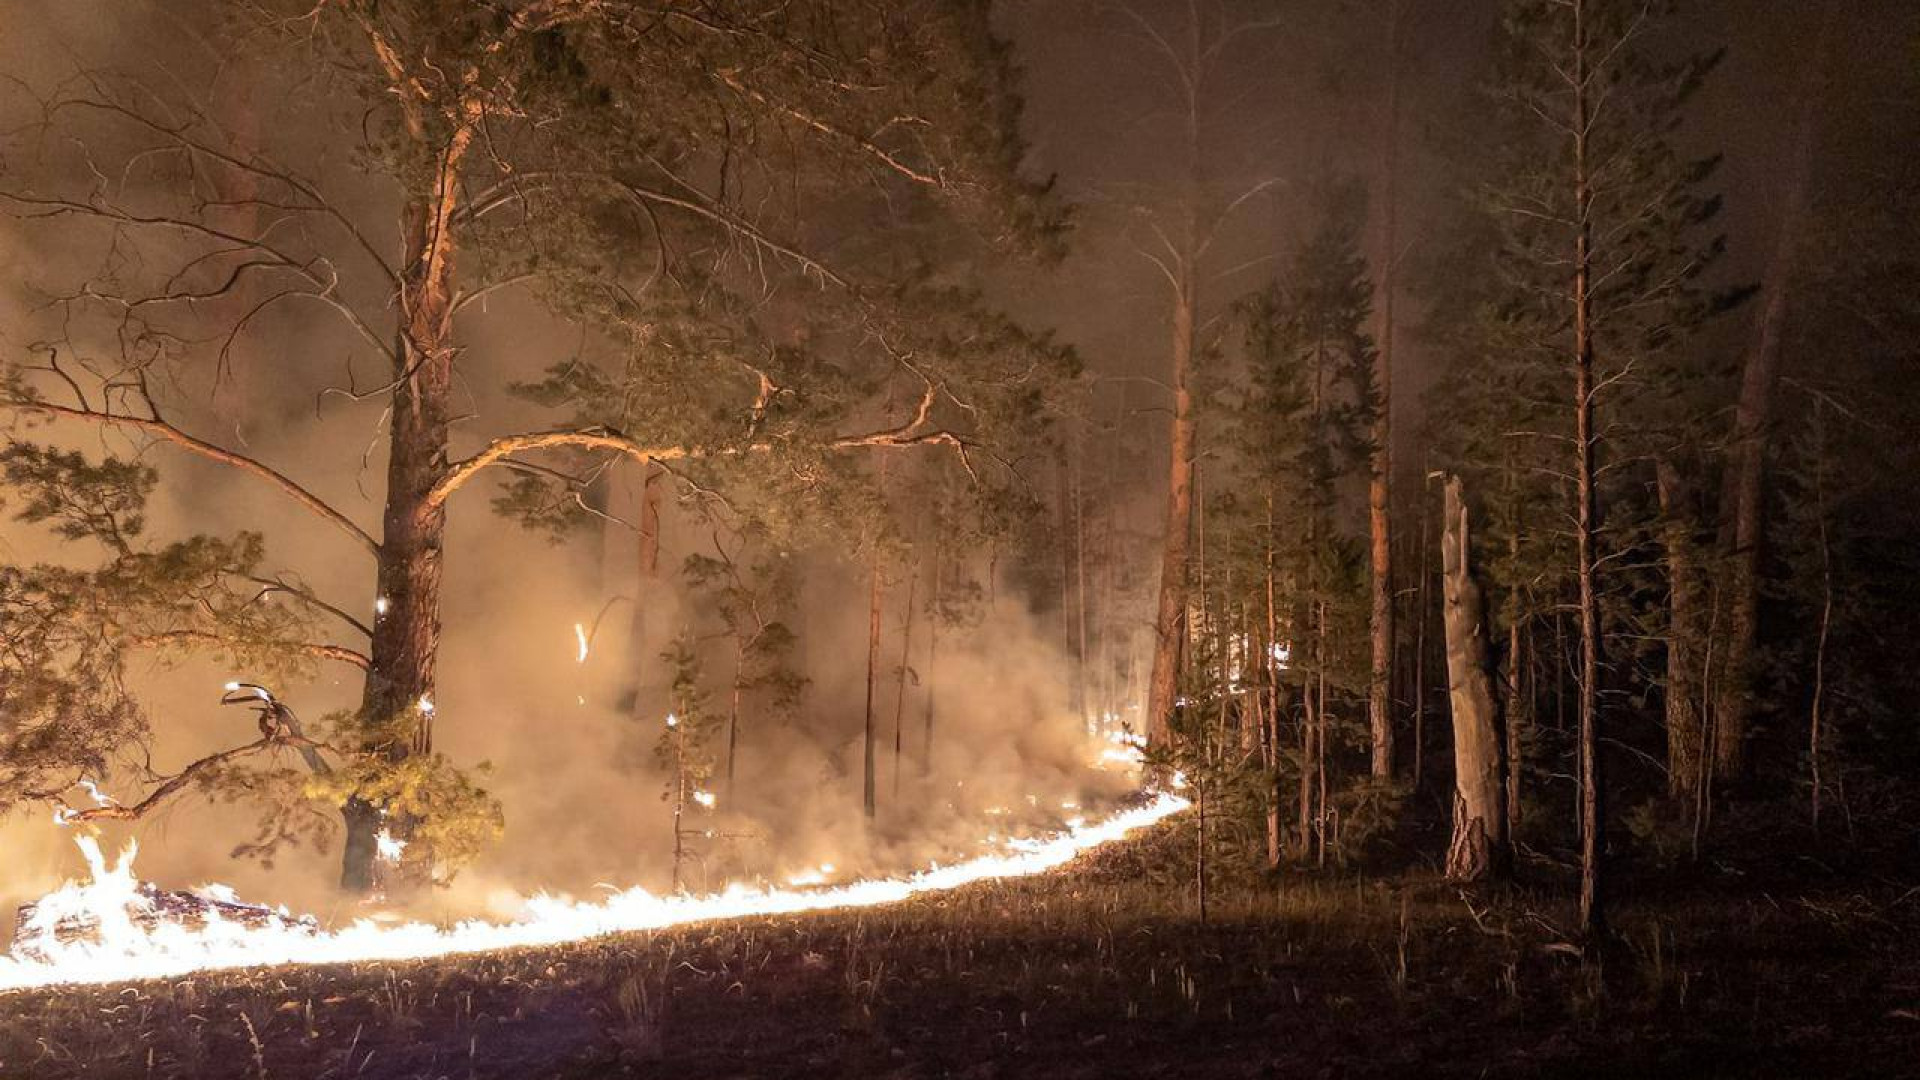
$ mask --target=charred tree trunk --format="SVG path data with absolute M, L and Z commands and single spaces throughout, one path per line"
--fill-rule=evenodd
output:
M 1419 574 L 1415 602 L 1416 613 L 1413 680 L 1413 763 L 1412 786 L 1416 792 L 1420 789 L 1424 770 L 1424 724 L 1428 703 L 1426 672 L 1427 650 L 1427 630 L 1431 620 L 1431 576 L 1429 570 L 1429 514 L 1430 496 L 1423 483 L 1420 494 L 1417 564 Z
M 1507 834 L 1511 843 L 1518 838 L 1522 814 L 1523 739 L 1527 722 L 1527 699 L 1523 692 L 1523 626 L 1525 619 L 1520 582 L 1520 506 L 1517 491 L 1517 475 L 1510 459 L 1507 464 L 1507 480 L 1510 516 L 1507 541 L 1508 583 L 1506 602 L 1507 643 L 1504 668 L 1505 696 L 1504 724 L 1505 732 Z
M 1455 765 L 1452 835 L 1445 870 L 1450 881 L 1479 882 L 1506 873 L 1510 859 L 1500 734 L 1490 668 L 1483 593 L 1472 571 L 1468 514 L 1457 477 L 1448 477 L 1445 486 L 1445 522 L 1442 538 L 1445 634 Z
M 883 598 L 880 557 L 875 553 L 872 557 L 869 588 L 869 625 L 863 739 L 863 812 L 871 820 L 876 813 L 876 697 L 881 639 Z
M 1271 493 L 1266 496 L 1267 530 L 1264 576 L 1267 649 L 1262 658 L 1263 667 L 1267 674 L 1268 699 L 1264 732 L 1265 767 L 1267 771 L 1267 857 L 1269 868 L 1277 868 L 1281 860 L 1282 846 L 1281 812 L 1284 800 L 1280 767 L 1280 717 L 1285 706 L 1281 678 L 1275 580 L 1276 542 L 1273 501 Z
M 1816 399 L 1814 412 L 1815 460 L 1814 471 L 1815 507 L 1820 555 L 1822 604 L 1815 654 L 1813 686 L 1809 717 L 1808 745 L 1811 793 L 1811 826 L 1817 836 L 1820 830 L 1824 796 L 1824 709 L 1826 694 L 1826 674 L 1834 605 L 1834 572 L 1831 541 L 1829 529 L 1826 478 L 1826 443 L 1824 402 Z
M 909 573 L 902 634 L 899 669 L 897 673 L 894 744 L 893 749 L 893 796 L 898 798 L 903 767 L 904 735 L 904 712 L 908 675 L 910 666 L 912 633 L 915 611 L 915 596 L 917 584 L 917 575 Z
M 1704 718 L 1701 711 L 1700 665 L 1697 658 L 1701 639 L 1702 587 L 1701 572 L 1696 560 L 1695 523 L 1691 498 L 1677 467 L 1666 456 L 1656 459 L 1656 479 L 1669 581 L 1669 608 L 1665 712 L 1669 796 L 1690 807 L 1701 790 L 1704 777 Z
M 1782 213 L 1774 249 L 1763 278 L 1764 299 L 1753 343 L 1744 365 L 1722 497 L 1722 538 L 1727 576 L 1728 624 L 1722 667 L 1723 674 L 1714 712 L 1714 771 L 1723 782 L 1739 782 L 1745 770 L 1745 747 L 1753 709 L 1754 653 L 1758 635 L 1759 566 L 1763 536 L 1764 478 L 1781 351 L 1800 242 L 1808 210 L 1810 182 L 1817 139 L 1820 80 L 1830 49 L 1837 2 L 1824 6 L 1817 46 L 1810 56 L 1799 93 L 1796 141 L 1782 198 Z
M 931 775 L 932 770 L 936 705 L 938 646 L 941 621 L 942 585 L 942 551 L 936 542 L 933 553 L 931 573 L 929 636 L 927 667 L 924 678 L 925 696 L 923 747 L 920 766 L 922 775 Z

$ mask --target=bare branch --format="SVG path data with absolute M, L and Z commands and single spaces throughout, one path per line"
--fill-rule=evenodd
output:
M 222 463 L 264 479 L 304 507 L 343 531 L 377 557 L 381 545 L 367 532 L 345 515 L 286 475 L 259 461 L 202 440 L 159 418 L 144 418 L 86 408 L 76 408 L 30 399 L 0 399 L 0 408 L 83 421 L 99 425 L 142 431 L 205 458 Z

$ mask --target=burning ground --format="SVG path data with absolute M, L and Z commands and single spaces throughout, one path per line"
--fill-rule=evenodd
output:
M 860 912 L 825 912 L 711 923 L 464 957 L 211 973 L 180 980 L 18 992 L 0 997 L 0 1076 L 342 1078 L 681 1076 L 1340 1076 L 1911 1075 L 1920 1051 L 1919 904 L 1859 867 L 1724 865 L 1697 879 L 1646 892 L 1621 914 L 1622 950 L 1601 969 L 1580 965 L 1559 930 L 1573 916 L 1551 866 L 1532 868 L 1539 887 L 1504 894 L 1505 904 L 1437 884 L 1426 872 L 1369 880 L 1335 876 L 1216 880 L 1206 922 L 1197 918 L 1191 884 L 1192 813 L 1039 877 L 984 883 Z

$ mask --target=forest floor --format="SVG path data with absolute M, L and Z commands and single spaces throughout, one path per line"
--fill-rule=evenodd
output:
M 1041 878 L 979 886 L 861 912 L 746 920 L 466 958 L 212 974 L 188 980 L 0 994 L 0 1077 L 336 1078 L 841 1077 L 1360 1077 L 1920 1076 L 1920 889 L 1857 868 L 1845 873 L 1803 857 L 1767 876 L 1727 865 L 1621 884 L 1614 926 L 1619 944 L 1600 966 L 1583 964 L 1566 946 L 1564 888 L 1540 868 L 1536 886 L 1474 897 L 1425 878 L 1300 877 L 1215 883 L 1202 923 L 1191 881 L 1192 821 L 1177 820 Z

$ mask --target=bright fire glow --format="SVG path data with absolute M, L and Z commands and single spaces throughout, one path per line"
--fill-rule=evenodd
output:
M 717 801 L 716 797 L 711 791 L 697 790 L 692 793 L 693 800 L 701 806 L 710 809 L 715 808 Z
M 1035 875 L 1061 866 L 1082 853 L 1171 816 L 1189 805 L 1180 795 L 1166 793 L 1093 824 L 1070 823 L 1068 830 L 1050 837 L 1007 841 L 999 852 L 903 877 L 864 880 L 826 888 L 756 888 L 736 884 L 717 894 L 660 896 L 636 887 L 590 902 L 544 895 L 529 898 L 515 922 L 469 921 L 446 928 L 425 923 L 379 924 L 366 919 L 326 932 L 305 921 L 282 917 L 252 926 L 210 912 L 200 925 L 160 917 L 132 870 L 132 845 L 109 867 L 91 836 L 78 838 L 92 871 L 90 882 L 71 882 L 42 899 L 25 929 L 33 945 L 0 958 L 0 990 L 74 983 L 97 983 L 172 977 L 196 971 L 261 966 L 412 959 L 578 941 L 609 933 L 648 930 L 719 919 L 874 906 L 983 881 Z M 51 931 L 62 922 L 92 922 L 94 931 L 61 942 Z
M 389 863 L 399 863 L 407 845 L 407 841 L 397 838 L 389 830 L 382 828 L 376 836 L 376 853 L 380 860 Z
M 589 639 L 583 624 L 576 622 L 573 627 L 577 645 L 577 663 L 584 664 L 588 658 L 589 652 Z

